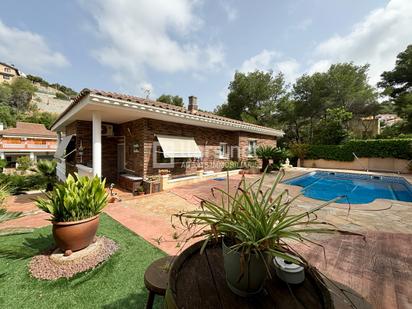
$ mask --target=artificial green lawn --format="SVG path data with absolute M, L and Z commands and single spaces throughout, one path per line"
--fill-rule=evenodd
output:
M 95 269 L 78 275 L 70 279 L 61 279 L 54 281 L 41 281 L 31 277 L 28 270 L 28 263 L 31 257 L 51 247 L 53 242 L 50 226 L 38 229 L 33 232 L 34 233 L 0 237 L 0 308 L 144 308 L 147 298 L 147 291 L 143 282 L 144 271 L 152 261 L 164 256 L 162 252 L 128 230 L 106 215 L 102 213 L 98 235 L 106 236 L 116 241 L 120 248 L 110 259 Z M 154 307 L 162 308 L 162 299 L 157 299 Z

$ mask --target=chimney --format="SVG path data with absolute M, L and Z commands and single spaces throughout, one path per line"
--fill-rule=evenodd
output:
M 189 112 L 194 113 L 198 110 L 197 97 L 193 96 L 189 96 L 189 101 L 188 108 Z

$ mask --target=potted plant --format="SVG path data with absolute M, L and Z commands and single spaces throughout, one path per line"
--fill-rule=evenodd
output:
M 260 173 L 260 169 L 259 169 L 257 160 L 254 158 L 248 158 L 246 164 L 246 172 L 249 174 L 258 174 Z
M 290 145 L 290 150 L 293 155 L 298 158 L 297 165 L 297 167 L 299 167 L 303 166 L 303 162 L 305 157 L 307 156 L 309 149 L 309 145 L 307 144 L 298 143 L 294 143 Z
M 170 174 L 170 171 L 167 169 L 160 169 L 159 172 L 159 174 L 163 176 L 166 175 Z
M 227 191 L 217 188 L 213 188 L 214 194 L 220 192 L 222 198 L 220 203 L 210 200 L 202 200 L 201 209 L 178 214 L 179 221 L 189 230 L 194 229 L 198 231 L 201 227 L 201 232 L 193 232 L 192 238 L 205 235 L 206 239 L 201 251 L 205 248 L 208 242 L 213 239 L 222 240 L 223 260 L 227 284 L 233 292 L 241 296 L 248 296 L 260 292 L 269 273 L 269 266 L 273 257 L 279 257 L 287 261 L 300 264 L 299 260 L 289 256 L 293 251 L 286 242 L 286 240 L 305 241 L 308 233 L 340 232 L 330 224 L 317 221 L 316 212 L 330 203 L 334 200 L 300 213 L 290 213 L 292 203 L 296 198 L 289 198 L 287 190 L 274 194 L 284 174 L 282 170 L 277 176 L 272 185 L 265 190 L 264 183 L 265 175 L 251 184 L 247 184 L 244 177 L 235 193 L 229 193 L 229 182 Z
M 144 189 L 144 187 L 143 186 L 139 186 L 137 189 L 137 195 L 144 195 L 145 194 Z
M 58 184 L 54 187 L 53 191 L 46 193 L 46 198 L 41 198 L 36 200 L 36 205 L 42 210 L 52 215 L 51 221 L 53 225 L 52 229 L 55 242 L 58 247 L 67 255 L 74 251 L 77 251 L 87 247 L 93 242 L 99 223 L 99 215 L 104 207 L 107 205 L 108 195 L 105 189 L 105 180 L 101 181 L 96 175 L 94 178 L 80 177 L 76 173 L 75 176 L 69 175 L 64 183 Z
M 276 147 L 274 147 L 267 145 L 260 145 L 256 150 L 256 156 L 262 160 L 262 167 L 261 171 L 262 171 L 266 170 L 269 164 L 270 159 L 272 159 L 275 154 L 276 150 Z
M 155 193 L 160 191 L 160 178 L 157 174 L 157 176 L 148 176 L 143 182 L 144 193 L 145 192 L 147 194 Z

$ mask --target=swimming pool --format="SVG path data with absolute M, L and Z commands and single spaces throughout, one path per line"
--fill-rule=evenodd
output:
M 403 177 L 380 176 L 361 174 L 339 173 L 331 172 L 317 171 L 284 181 L 287 184 L 303 187 L 302 191 L 305 196 L 316 199 L 326 201 L 331 200 L 339 196 L 347 196 L 337 201 L 337 203 L 345 203 L 360 204 L 369 203 L 377 199 L 388 199 L 408 202 L 412 202 L 412 187 Z

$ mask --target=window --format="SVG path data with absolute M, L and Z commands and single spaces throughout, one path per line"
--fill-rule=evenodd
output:
M 248 143 L 248 156 L 251 157 L 255 157 L 256 155 L 257 141 L 255 140 L 249 140 Z
M 4 69 L 5 72 L 11 72 L 11 69 L 6 67 Z
M 4 75 L 3 78 L 5 80 L 10 80 L 10 76 Z
M 219 157 L 220 159 L 224 159 L 228 158 L 228 150 L 227 152 L 228 147 L 227 143 L 220 143 L 219 152 Z

